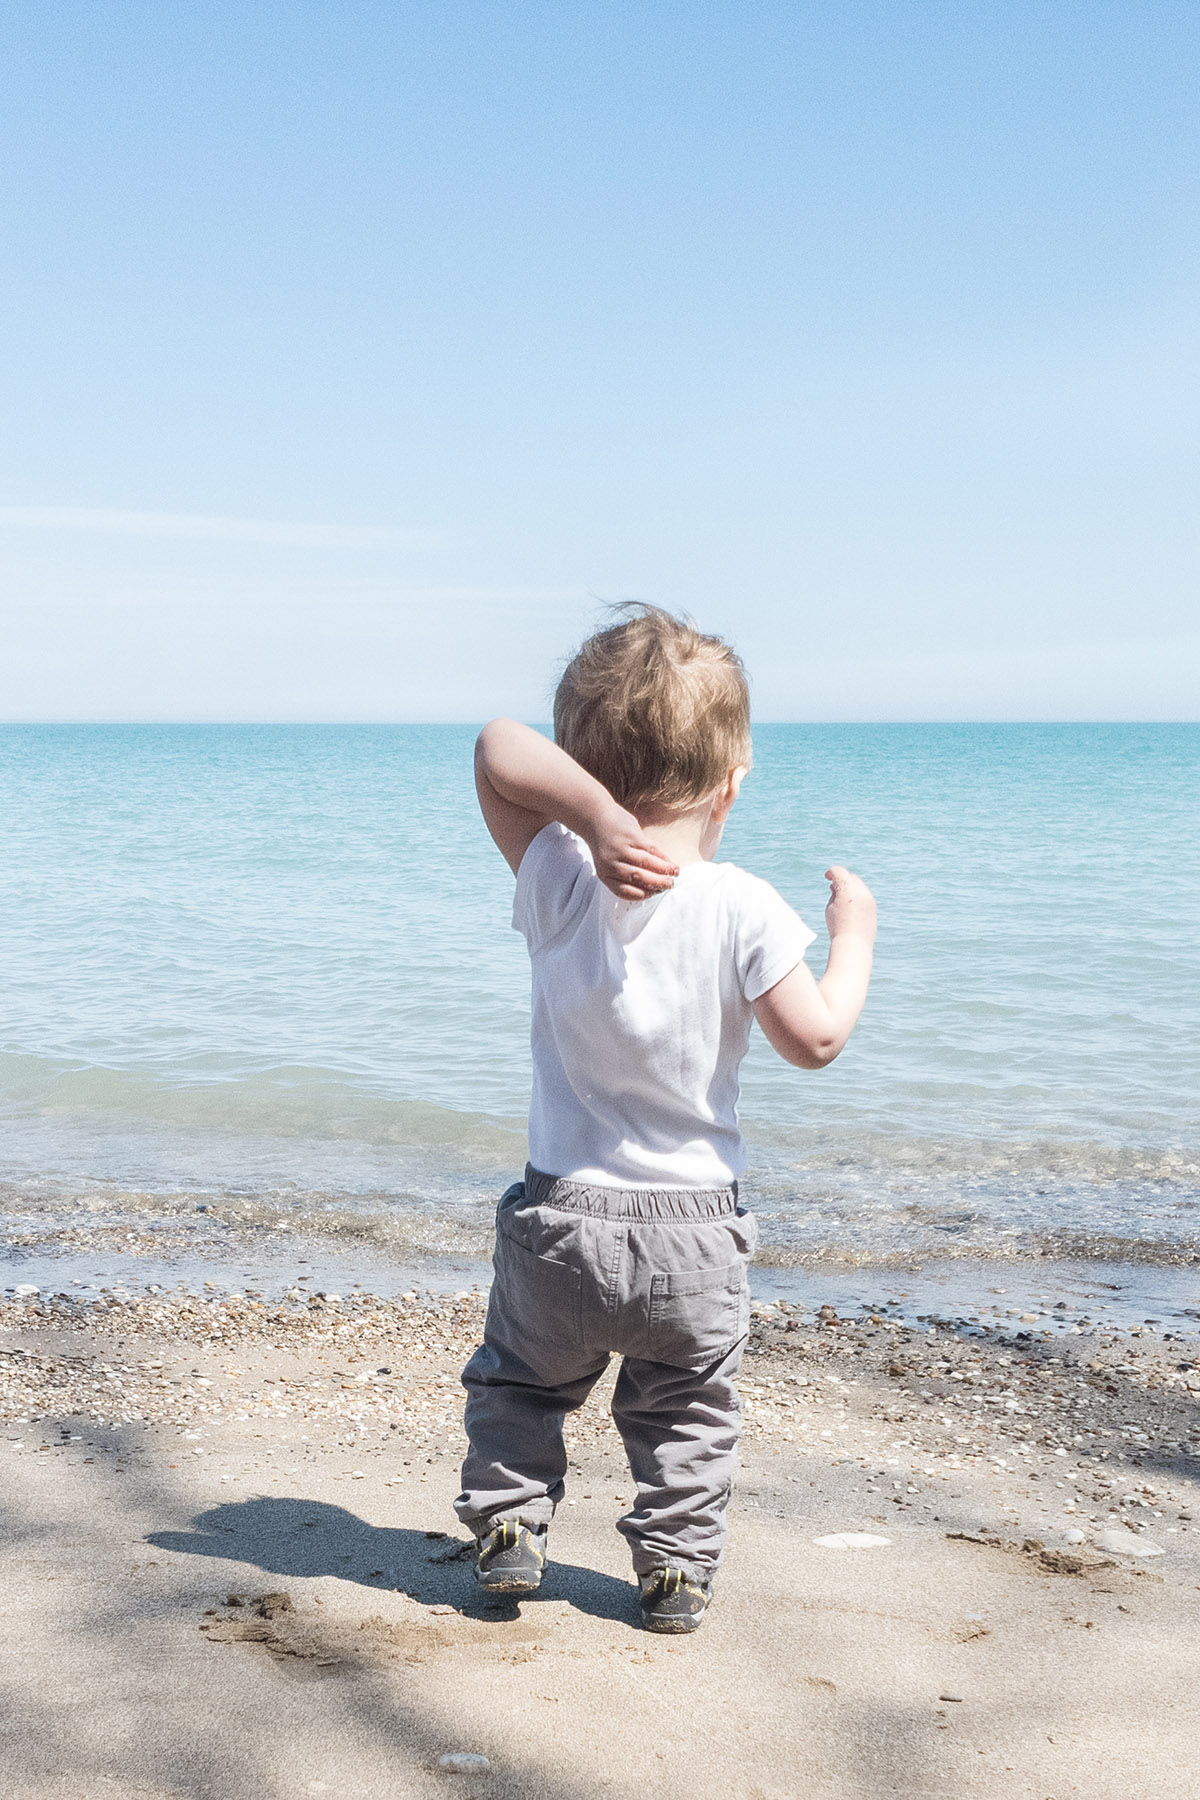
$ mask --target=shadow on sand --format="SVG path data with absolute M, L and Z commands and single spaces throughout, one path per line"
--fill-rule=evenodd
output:
M 196 1516 L 189 1531 L 162 1531 L 149 1534 L 145 1542 L 165 1551 L 245 1562 L 269 1574 L 295 1578 L 329 1576 L 380 1591 L 400 1591 L 422 1604 L 447 1603 L 469 1617 L 494 1619 L 516 1614 L 516 1601 L 487 1598 L 474 1580 L 469 1541 L 410 1528 L 373 1526 L 343 1507 L 282 1495 L 221 1504 Z M 563 1600 L 581 1612 L 603 1620 L 635 1626 L 639 1620 L 634 1585 L 573 1564 L 550 1561 L 540 1590 L 521 1604 Z

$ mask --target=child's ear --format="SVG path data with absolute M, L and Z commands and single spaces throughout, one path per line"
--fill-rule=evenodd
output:
M 721 789 L 718 790 L 714 811 L 722 819 L 729 813 L 738 796 L 742 782 L 748 772 L 747 767 L 739 765 L 730 771 Z

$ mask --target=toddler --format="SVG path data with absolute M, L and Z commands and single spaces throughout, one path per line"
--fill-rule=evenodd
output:
M 829 961 L 819 985 L 802 959 L 814 935 L 768 883 L 714 856 L 750 760 L 749 702 L 742 664 L 729 646 L 656 608 L 636 606 L 585 642 L 560 679 L 554 706 L 555 744 L 514 721 L 493 720 L 479 736 L 476 761 L 479 801 L 491 836 L 517 876 L 513 923 L 526 939 L 532 966 L 533 1083 L 526 1176 L 501 1197 L 485 1339 L 465 1367 L 467 1452 L 456 1510 L 478 1539 L 477 1577 L 486 1591 L 527 1595 L 541 1583 L 549 1525 L 565 1486 L 564 1414 L 581 1406 L 614 1352 L 622 1358 L 611 1409 L 636 1483 L 636 1502 L 618 1526 L 631 1546 L 644 1624 L 657 1632 L 693 1631 L 701 1622 L 721 1555 L 741 1421 L 735 1380 L 749 1329 L 748 1265 L 756 1243 L 755 1221 L 737 1199 L 746 1154 L 737 1123 L 738 1073 L 755 1017 L 775 1050 L 798 1068 L 824 1067 L 845 1045 L 866 998 L 875 928 L 875 905 L 864 883 L 844 869 L 829 869 Z

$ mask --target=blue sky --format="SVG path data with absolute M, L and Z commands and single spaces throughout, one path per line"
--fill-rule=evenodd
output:
M 607 599 L 650 598 L 733 636 L 748 658 L 761 718 L 1200 718 L 1198 363 L 1199 11 L 1187 4 L 927 3 L 469 3 L 205 4 L 62 0 L 4 11 L 0 31 L 3 448 L 0 452 L 1 718 L 475 719 L 500 710 L 543 718 L 556 667 Z

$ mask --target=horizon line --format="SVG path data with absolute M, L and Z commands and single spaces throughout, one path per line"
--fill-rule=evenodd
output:
M 0 728 L 64 728 L 105 727 L 130 728 L 243 728 L 368 729 L 421 727 L 442 728 L 476 728 L 487 722 L 485 717 L 424 719 L 418 718 L 154 718 L 110 718 L 67 717 L 61 718 L 0 718 Z M 753 721 L 751 729 L 778 727 L 912 727 L 1129 725 L 1134 726 L 1169 726 L 1200 725 L 1200 718 L 1089 717 L 1028 717 L 926 718 L 766 718 Z M 520 721 L 533 728 L 551 729 L 550 719 L 527 719 Z

